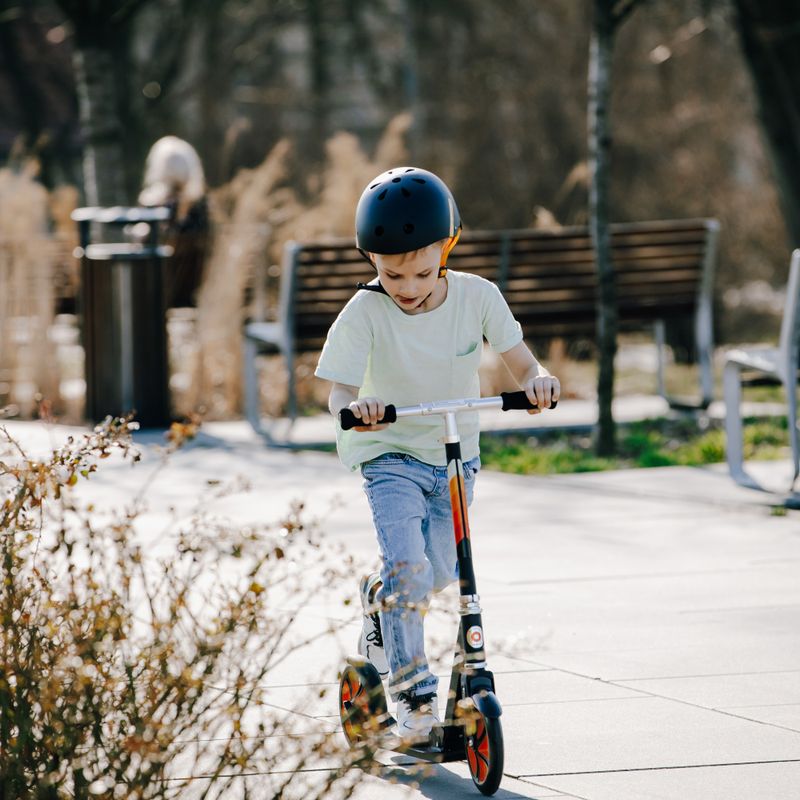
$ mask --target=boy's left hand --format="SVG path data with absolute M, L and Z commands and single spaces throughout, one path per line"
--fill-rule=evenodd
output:
M 539 414 L 542 410 L 552 407 L 550 406 L 560 398 L 560 382 L 556 376 L 547 376 L 539 376 L 528 380 L 522 387 L 526 393 L 527 397 L 532 403 L 536 404 L 537 408 L 529 409 L 528 414 Z

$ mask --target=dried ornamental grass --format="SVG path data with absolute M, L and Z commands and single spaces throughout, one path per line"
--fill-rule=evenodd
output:
M 15 404 L 17 413 L 29 417 L 35 409 L 37 393 L 54 400 L 58 395 L 58 384 L 54 356 L 54 347 L 47 335 L 54 316 L 54 277 L 59 256 L 56 240 L 48 233 L 49 219 L 47 190 L 35 179 L 38 165 L 30 160 L 20 169 L 0 168 L 0 402 Z
M 212 252 L 198 298 L 197 324 L 198 354 L 192 396 L 184 398 L 182 411 L 202 409 L 210 418 L 225 418 L 237 414 L 241 403 L 241 328 L 246 314 L 245 297 L 247 288 L 255 285 L 255 296 L 264 298 L 267 315 L 273 317 L 277 309 L 277 291 L 283 245 L 288 241 L 352 235 L 355 207 L 363 187 L 375 174 L 407 159 L 404 139 L 412 121 L 409 114 L 400 114 L 390 123 L 370 160 L 354 135 L 342 132 L 334 135 L 326 144 L 326 165 L 320 174 L 308 177 L 310 202 L 304 203 L 288 185 L 289 173 L 298 170 L 296 156 L 287 140 L 280 141 L 258 168 L 240 171 L 230 183 L 210 193 L 214 224 Z M 268 359 L 265 404 L 271 413 L 280 413 L 286 397 L 286 377 L 279 359 Z M 311 355 L 298 361 L 298 396 L 302 406 L 307 402 L 325 405 L 312 374 L 317 358 Z

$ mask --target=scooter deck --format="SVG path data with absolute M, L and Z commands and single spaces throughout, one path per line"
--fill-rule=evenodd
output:
M 393 732 L 388 732 L 386 742 L 381 745 L 383 749 L 396 752 L 433 763 L 441 763 L 465 760 L 466 756 L 463 741 L 456 747 L 430 742 L 408 742 L 399 737 Z M 438 736 L 433 737 L 439 741 L 445 741 L 445 731 L 444 726 L 438 726 Z
M 411 746 L 405 747 L 401 746 L 393 749 L 395 751 L 422 760 L 433 763 L 443 763 L 457 761 L 465 761 L 466 755 L 463 750 L 458 752 L 448 751 L 434 747 L 422 748 L 418 746 Z

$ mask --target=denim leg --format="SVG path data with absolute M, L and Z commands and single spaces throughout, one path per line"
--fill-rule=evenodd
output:
M 363 465 L 364 487 L 370 504 L 382 558 L 381 578 L 383 585 L 377 598 L 387 606 L 381 612 L 381 625 L 386 653 L 391 672 L 389 694 L 395 701 L 400 692 L 409 691 L 418 694 L 436 691 L 437 679 L 430 671 L 425 654 L 423 619 L 432 591 L 444 588 L 456 578 L 457 573 L 449 494 L 445 468 L 432 466 L 400 454 L 387 454 Z M 471 501 L 477 458 L 464 467 L 468 500 Z

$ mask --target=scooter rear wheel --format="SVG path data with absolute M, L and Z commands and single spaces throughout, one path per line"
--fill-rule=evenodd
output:
M 478 712 L 474 721 L 474 732 L 465 734 L 465 750 L 470 772 L 474 783 L 480 792 L 487 796 L 493 795 L 499 787 L 503 775 L 504 757 L 503 737 L 501 724 L 499 718 L 489 718 Z
M 353 747 L 381 730 L 387 723 L 388 714 L 381 679 L 375 668 L 367 662 L 357 665 L 348 662 L 341 675 L 339 690 L 339 709 L 343 732 L 349 744 Z

